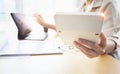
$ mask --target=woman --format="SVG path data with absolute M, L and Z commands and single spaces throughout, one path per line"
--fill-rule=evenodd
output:
M 119 37 L 118 33 L 120 29 L 120 25 L 118 24 L 120 24 L 119 19 L 120 21 L 119 16 L 120 18 L 119 13 L 117 7 L 118 7 L 115 1 L 116 0 L 86 0 L 83 4 L 81 8 L 80 12 L 100 12 L 104 14 L 105 15 L 104 20 L 102 31 L 100 34 L 99 39 L 97 43 L 87 40 L 80 38 L 78 40 L 74 41 L 74 45 L 79 49 L 87 56 L 91 58 L 96 57 L 103 54 L 110 54 L 115 57 L 118 58 L 118 56 L 116 56 L 117 54 L 118 49 L 120 49 L 120 42 L 118 42 L 120 38 Z

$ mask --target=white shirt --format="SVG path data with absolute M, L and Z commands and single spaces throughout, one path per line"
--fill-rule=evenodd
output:
M 120 14 L 118 10 L 120 10 L 116 7 L 118 7 L 117 4 L 118 3 L 114 0 L 92 0 L 94 1 L 90 4 L 84 7 L 84 3 L 82 7 L 82 8 L 79 9 L 83 9 L 78 11 L 86 12 L 103 12 L 105 16 L 105 17 L 102 30 L 105 35 L 107 38 L 107 39 L 111 39 L 115 41 L 117 43 L 117 47 L 115 51 L 111 53 L 114 57 L 118 58 L 118 56 L 120 60 L 120 54 L 117 53 L 120 52 Z M 85 11 L 84 10 L 85 7 Z

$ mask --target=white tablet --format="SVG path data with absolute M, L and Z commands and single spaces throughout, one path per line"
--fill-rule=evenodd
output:
M 59 34 L 59 35 L 62 39 L 65 44 L 73 45 L 73 41 L 79 39 L 77 38 L 82 38 L 90 40 L 95 42 L 97 41 L 99 37 L 99 33 L 101 32 L 103 21 L 104 20 L 103 17 L 104 17 L 103 14 L 92 12 L 88 12 L 84 13 L 56 13 L 54 17 L 56 26 L 58 30 Z

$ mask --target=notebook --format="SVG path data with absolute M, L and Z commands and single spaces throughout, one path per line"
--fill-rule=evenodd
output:
M 60 13 L 56 13 L 54 17 L 56 26 L 58 30 L 59 35 L 62 39 L 65 44 L 72 45 L 73 47 L 73 41 L 79 39 L 77 38 L 82 38 L 90 40 L 96 42 L 98 40 L 100 32 L 101 32 L 103 22 L 104 18 L 103 14 L 99 13 L 91 12 L 82 13 L 78 12 L 80 13 L 74 13 L 76 12 L 71 13 L 65 12 L 67 13 L 62 12 Z

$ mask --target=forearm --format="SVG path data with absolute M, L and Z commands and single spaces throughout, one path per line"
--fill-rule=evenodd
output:
M 41 16 L 37 15 L 36 17 L 39 24 L 43 26 L 44 28 L 48 28 L 52 29 L 56 31 L 56 26 L 45 22 L 43 18 Z
M 46 28 L 52 29 L 56 31 L 57 31 L 56 28 L 56 26 L 48 23 L 42 23 L 41 25 Z

